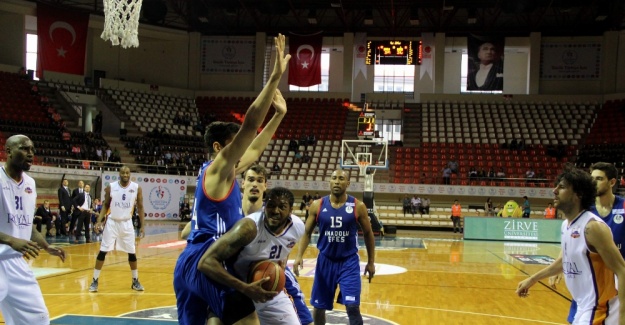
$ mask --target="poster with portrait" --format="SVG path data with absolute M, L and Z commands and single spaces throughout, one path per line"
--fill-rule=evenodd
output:
M 502 37 L 490 37 L 470 35 L 467 40 L 468 54 L 467 81 L 467 91 L 502 91 L 504 79 L 503 66 L 505 39 Z

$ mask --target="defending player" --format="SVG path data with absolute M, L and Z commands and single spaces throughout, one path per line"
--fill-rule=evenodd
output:
M 64 261 L 65 253 L 62 249 L 49 246 L 45 239 L 37 230 L 32 227 L 36 204 L 37 194 L 35 180 L 24 172 L 29 170 L 34 160 L 34 146 L 32 141 L 24 135 L 15 135 L 8 138 L 6 142 L 7 161 L 0 171 L 0 213 L 6 221 L 0 222 L 0 310 L 6 323 L 10 325 L 45 325 L 50 324 L 49 315 L 38 283 L 33 273 L 25 259 L 36 258 L 42 249 Z
M 105 188 L 105 200 L 95 225 L 96 232 L 98 232 L 107 213 L 110 210 L 106 225 L 103 231 L 100 249 L 96 260 L 92 282 L 89 288 L 89 292 L 98 292 L 99 276 L 105 260 L 106 254 L 114 249 L 128 253 L 128 261 L 130 266 L 132 278 L 131 289 L 138 291 L 144 291 L 144 288 L 139 281 L 138 276 L 138 270 L 136 254 L 135 233 L 132 218 L 133 212 L 136 204 L 140 221 L 139 237 L 144 237 L 144 214 L 142 190 L 137 183 L 130 181 L 130 169 L 126 166 L 122 166 L 119 170 L 119 181 L 114 182 Z
M 260 320 L 261 324 L 273 325 L 282 324 L 287 325 L 300 324 L 296 311 L 288 295 L 283 291 L 279 292 L 273 299 L 267 299 L 263 296 L 258 296 L 246 289 L 250 287 L 245 282 L 250 271 L 250 267 L 260 260 L 272 260 L 286 266 L 287 258 L 291 250 L 304 233 L 304 224 L 299 218 L 291 213 L 294 200 L 293 194 L 287 188 L 277 187 L 268 192 L 267 199 L 263 210 L 249 215 L 238 223 L 227 233 L 207 250 L 202 264 L 197 267 L 212 279 L 228 286 L 236 289 L 255 301 L 254 305 Z M 236 258 L 234 265 L 237 278 L 230 274 L 220 266 L 231 258 Z
M 237 304 L 237 302 L 228 302 L 229 288 L 207 278 L 205 274 L 197 269 L 203 263 L 206 250 L 243 217 L 239 185 L 236 181 L 236 174 L 242 172 L 258 158 L 270 140 L 286 112 L 286 102 L 277 88 L 279 82 L 291 56 L 284 54 L 285 44 L 285 36 L 279 35 L 275 40 L 277 55 L 275 66 L 267 84 L 249 108 L 241 126 L 234 123 L 214 122 L 209 125 L 204 137 L 209 150 L 210 160 L 201 167 L 192 215 L 192 230 L 186 247 L 178 259 L 174 273 L 174 288 L 176 293 L 179 324 L 204 324 L 209 317 L 214 324 L 256 323 L 253 305 L 237 305 L 237 313 L 232 315 L 224 314 L 224 307 L 228 304 Z M 267 301 L 276 294 L 264 290 L 260 287 L 261 281 L 247 285 L 247 290 Z M 276 111 L 259 136 L 255 135 L 272 103 Z
M 313 202 L 310 208 L 311 214 L 306 221 L 306 235 L 301 240 L 297 256 L 293 265 L 294 273 L 299 276 L 299 269 L 303 267 L 303 255 L 308 246 L 312 234 L 316 225 L 319 224 L 319 238 L 317 244 L 319 251 L 310 303 L 314 308 L 313 316 L 315 324 L 325 324 L 325 316 L 326 310 L 332 310 L 337 285 L 341 286 L 338 302 L 344 304 L 350 321 L 350 325 L 364 324 L 359 308 L 360 302 L 361 284 L 357 237 L 359 223 L 362 229 L 367 251 L 368 261 L 365 267 L 364 276 L 369 273 L 369 283 L 375 274 L 374 256 L 375 244 L 367 209 L 364 203 L 347 194 L 346 190 L 350 183 L 345 171 L 337 170 L 332 173 L 330 183 L 332 194 Z
M 567 287 L 578 305 L 572 324 L 625 324 L 625 263 L 612 238 L 610 228 L 597 216 L 589 211 L 596 196 L 596 186 L 588 173 L 567 165 L 563 173 L 559 175 L 553 192 L 555 196 L 554 205 L 565 216 L 562 226 L 561 253 L 554 263 L 518 284 L 517 294 L 522 297 L 528 297 L 529 288 L 542 279 L 564 272 Z M 615 285 L 614 276 L 618 278 L 618 286 Z

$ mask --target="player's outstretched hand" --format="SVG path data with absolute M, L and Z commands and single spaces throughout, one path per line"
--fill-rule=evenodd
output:
M 103 229 L 103 227 L 101 223 L 100 222 L 96 222 L 96 224 L 94 226 L 94 231 L 97 235 L 98 234 L 102 233 Z
M 364 276 L 368 276 L 369 283 L 371 283 L 372 278 L 374 277 L 375 271 L 375 265 L 372 263 L 367 263 L 366 267 L 365 265 Z
M 144 238 L 145 236 L 145 231 L 142 225 L 139 229 L 139 238 Z
M 269 276 L 254 282 L 250 283 L 243 294 L 244 294 L 254 301 L 263 303 L 273 299 L 279 292 L 275 291 L 267 291 L 262 288 L 262 284 L 270 280 Z
M 529 296 L 529 288 L 535 284 L 535 282 L 531 277 L 519 282 L 516 292 L 517 295 L 524 298 L 528 296 Z
M 549 277 L 549 286 L 553 289 L 557 289 L 557 284 L 559 284 L 562 279 L 563 274 L 561 273 L 555 276 Z
M 289 61 L 291 57 L 290 53 L 285 55 L 286 39 L 284 35 L 278 33 L 278 36 L 274 38 L 276 49 L 276 53 L 277 53 L 275 65 L 274 69 L 274 73 L 281 76 L 285 72 Z
M 299 276 L 299 270 L 303 268 L 303 260 L 301 259 L 295 259 L 293 264 L 292 269 L 295 275 L 298 276 Z
M 58 256 L 61 260 L 63 263 L 65 260 L 66 254 L 64 250 L 60 248 L 56 247 L 49 246 L 46 250 L 49 254 L 54 256 Z
M 20 252 L 26 259 L 35 258 L 39 255 L 39 250 L 40 250 L 39 246 L 35 242 L 17 238 L 13 238 L 15 239 L 11 241 L 10 247 L 16 251 Z
M 276 89 L 272 100 L 272 104 L 275 109 L 277 114 L 278 113 L 284 115 L 287 113 L 287 108 L 286 101 L 282 95 L 279 89 Z

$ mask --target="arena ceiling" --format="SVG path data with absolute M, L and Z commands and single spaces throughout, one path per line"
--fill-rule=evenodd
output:
M 370 36 L 400 37 L 418 36 L 423 32 L 444 32 L 451 35 L 476 34 L 527 35 L 531 32 L 541 32 L 547 36 L 600 35 L 607 30 L 625 30 L 624 1 L 617 0 L 377 0 L 143 0 L 141 23 L 199 32 L 205 35 L 252 35 L 261 30 L 269 34 L 284 33 L 309 34 L 320 33 L 327 36 L 339 36 L 346 32 L 365 32 Z M 44 0 L 44 2 L 60 6 L 74 7 L 95 14 L 103 15 L 103 0 Z

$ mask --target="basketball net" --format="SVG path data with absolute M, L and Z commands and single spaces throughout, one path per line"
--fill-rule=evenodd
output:
M 361 176 L 365 176 L 366 174 L 366 170 L 369 165 L 369 162 L 365 161 L 359 161 L 358 164 L 360 170 L 360 174 Z
M 139 46 L 138 33 L 139 18 L 142 2 L 144 0 L 103 0 L 105 17 L 104 28 L 101 38 L 107 41 L 111 40 L 112 46 L 120 45 L 124 48 Z

